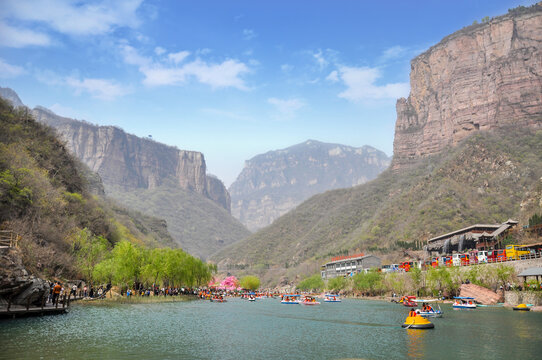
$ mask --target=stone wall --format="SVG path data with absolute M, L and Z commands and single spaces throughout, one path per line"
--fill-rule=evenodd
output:
M 524 303 L 525 304 L 533 304 L 536 306 L 542 305 L 542 292 L 528 291 L 505 291 L 505 304 L 516 305 Z

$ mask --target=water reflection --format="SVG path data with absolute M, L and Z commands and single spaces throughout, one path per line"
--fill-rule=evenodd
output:
M 407 357 L 415 359 L 425 358 L 426 346 L 426 339 L 425 339 L 427 332 L 426 330 L 406 329 L 407 335 Z

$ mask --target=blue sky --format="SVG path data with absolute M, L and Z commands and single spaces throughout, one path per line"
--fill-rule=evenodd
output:
M 497 16 L 518 5 L 532 5 L 535 1 L 479 0 L 423 1 L 212 1 L 119 0 L 114 1 L 2 0 L 0 7 L 0 86 L 13 88 L 27 105 L 48 107 L 60 115 L 82 119 L 101 125 L 115 125 L 139 136 L 152 135 L 153 139 L 183 149 L 204 152 L 209 172 L 215 174 L 229 186 L 242 169 L 244 161 L 260 153 L 286 147 L 311 139 L 354 146 L 371 145 L 392 155 L 396 98 L 408 95 L 410 60 L 445 36 L 486 16 Z

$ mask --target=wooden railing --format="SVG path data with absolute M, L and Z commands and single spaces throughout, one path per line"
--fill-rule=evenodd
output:
M 18 247 L 18 243 L 21 238 L 18 234 L 13 233 L 13 231 L 9 230 L 0 230 L 0 246 L 14 247 L 16 248 Z

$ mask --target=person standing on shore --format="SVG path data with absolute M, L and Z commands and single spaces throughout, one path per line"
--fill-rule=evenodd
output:
M 55 304 L 57 300 L 60 295 L 62 288 L 61 284 L 58 282 L 54 284 L 53 290 L 53 294 L 52 303 Z

